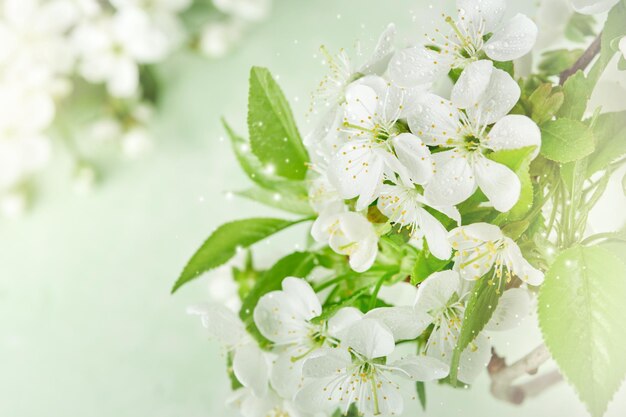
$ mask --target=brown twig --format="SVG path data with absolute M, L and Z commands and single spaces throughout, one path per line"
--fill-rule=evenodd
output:
M 602 40 L 602 33 L 600 33 L 589 47 L 585 50 L 581 56 L 572 66 L 561 73 L 559 83 L 560 85 L 564 85 L 565 81 L 570 77 L 575 74 L 580 70 L 585 70 L 597 55 L 600 53 Z
M 535 375 L 539 367 L 550 358 L 550 354 L 545 345 L 541 345 L 524 357 L 511 365 L 507 366 L 505 359 L 501 357 L 492 349 L 492 358 L 488 366 L 488 371 L 491 378 L 491 393 L 498 399 L 515 404 L 521 404 L 525 399 L 539 395 L 548 388 L 562 380 L 562 377 L 558 371 L 554 371 L 544 375 L 539 376 L 530 381 L 523 384 L 514 385 L 514 381 L 525 375 Z

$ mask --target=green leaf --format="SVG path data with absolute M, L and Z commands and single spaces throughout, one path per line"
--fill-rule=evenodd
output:
M 309 204 L 307 195 L 300 195 L 292 193 L 287 190 L 283 192 L 277 191 L 272 191 L 256 187 L 245 190 L 235 192 L 236 195 L 255 201 L 259 202 L 270 207 L 297 214 L 309 215 L 313 215 L 314 212 Z
M 587 170 L 587 175 L 590 176 L 594 173 L 605 168 L 611 163 L 626 155 L 626 112 L 609 113 L 601 114 L 596 121 L 593 128 L 594 136 L 596 140 L 596 150 L 589 158 Z
M 421 381 L 417 381 L 416 384 L 416 389 L 418 398 L 420 402 L 421 408 L 422 406 L 423 411 L 426 411 L 426 396 L 425 383 Z
M 303 144 L 288 103 L 280 88 L 266 68 L 252 67 L 250 74 L 250 81 L 248 111 L 248 123 L 251 147 L 253 152 L 262 164 L 272 166 L 277 174 L 282 177 L 294 180 L 303 180 L 307 171 L 306 164 L 309 160 L 307 152 Z
M 585 41 L 587 37 L 595 36 L 594 26 L 596 22 L 595 18 L 590 15 L 585 15 L 578 13 L 574 13 L 568 22 L 565 29 L 565 37 L 569 40 L 580 43 Z
M 552 84 L 546 83 L 541 85 L 530 95 L 528 100 L 531 107 L 531 118 L 539 125 L 553 119 L 564 103 L 564 94 L 560 91 L 553 91 Z
M 491 318 L 497 306 L 500 297 L 506 286 L 506 279 L 502 279 L 494 281 L 485 276 L 477 281 L 467 304 L 458 339 L 453 355 L 451 363 L 450 380 L 453 385 L 456 385 L 460 358 L 462 353 L 484 328 Z
M 512 77 L 514 78 L 515 76 L 514 72 L 515 72 L 514 62 L 512 61 L 494 61 L 493 63 L 495 68 L 497 68 L 506 72 Z
M 623 351 L 626 344 L 626 334 L 623 330 L 624 304 L 626 297 L 626 268 L 622 262 L 609 252 L 599 246 L 589 247 L 576 246 L 561 253 L 546 274 L 545 281 L 539 291 L 538 306 L 539 321 L 545 342 L 565 378 L 575 387 L 580 397 L 594 417 L 603 416 L 609 402 L 620 385 L 626 373 L 626 356 Z
M 516 173 L 520 180 L 521 184 L 521 190 L 519 200 L 509 212 L 499 214 L 495 221 L 499 224 L 504 221 L 513 221 L 522 219 L 529 211 L 532 207 L 534 198 L 533 192 L 533 188 L 529 172 L 531 160 L 536 149 L 535 145 L 522 148 L 495 152 L 489 155 L 490 159 L 506 166 Z
M 583 123 L 575 120 L 559 119 L 547 123 L 541 127 L 542 135 L 542 139 L 541 154 L 551 160 L 562 163 L 572 162 L 586 157 L 594 151 L 594 138 L 593 133 L 589 127 Z
M 246 248 L 259 241 L 286 228 L 306 220 L 291 221 L 271 218 L 251 218 L 227 223 L 217 228 L 190 259 L 172 289 L 172 294 L 183 285 L 196 278 L 203 273 L 224 264 L 234 256 L 238 248 Z
M 582 119 L 593 90 L 593 87 L 582 71 L 578 71 L 567 79 L 563 85 L 564 101 L 558 113 L 559 117 L 576 120 Z
M 573 66 L 574 64 L 580 57 L 584 51 L 581 49 L 572 50 L 562 49 L 549 51 L 542 54 L 542 60 L 539 65 L 539 69 L 547 75 L 551 76 L 560 74 L 564 71 Z
M 416 285 L 422 282 L 433 273 L 443 270 L 448 265 L 449 261 L 447 260 L 441 260 L 432 255 L 428 249 L 425 241 L 424 243 L 424 249 L 417 254 L 411 273 L 411 284 Z
M 307 195 L 307 188 L 303 181 L 293 181 L 282 178 L 268 172 L 261 163 L 251 151 L 250 143 L 245 139 L 238 135 L 233 130 L 223 118 L 222 121 L 223 125 L 230 139 L 233 150 L 240 165 L 248 177 L 262 188 L 303 195 Z

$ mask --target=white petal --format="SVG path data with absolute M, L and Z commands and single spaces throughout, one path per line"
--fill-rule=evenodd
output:
M 491 344 L 486 336 L 479 334 L 477 338 L 462 352 L 459 364 L 458 380 L 470 384 L 474 382 L 478 375 L 486 369 L 491 357 Z
M 353 324 L 360 320 L 363 317 L 363 313 L 355 307 L 346 307 L 342 308 L 329 319 L 328 324 L 328 331 L 331 336 L 341 339 L 343 332 L 349 328 Z
M 451 242 L 458 242 L 454 246 L 455 248 L 459 246 L 462 248 L 467 247 L 465 244 L 466 241 L 475 242 L 470 246 L 474 246 L 477 242 L 495 241 L 501 239 L 503 236 L 501 229 L 497 226 L 487 223 L 474 223 L 469 225 L 459 227 L 450 231 L 450 236 Z
M 389 24 L 385 30 L 381 35 L 378 41 L 377 45 L 373 54 L 370 58 L 358 71 L 359 73 L 366 74 L 371 74 L 373 73 L 380 74 L 384 72 L 394 51 L 394 44 L 396 33 L 396 29 L 394 24 Z
M 340 396 L 331 391 L 335 378 L 333 377 L 319 379 L 315 378 L 306 381 L 302 389 L 297 392 L 294 398 L 294 402 L 303 410 L 308 412 L 333 411 L 339 403 Z
M 430 182 L 426 185 L 425 192 L 426 199 L 436 205 L 455 205 L 464 201 L 472 195 L 476 188 L 476 181 L 474 177 L 474 173 L 466 158 L 453 150 L 433 154 L 436 166 L 436 172 Z
M 397 51 L 389 63 L 388 73 L 393 83 L 402 87 L 429 86 L 440 74 L 444 74 L 448 72 L 450 68 L 449 64 L 446 65 L 442 56 L 436 52 L 420 46 Z
M 366 272 L 374 263 L 378 253 L 377 239 L 367 239 L 359 243 L 358 249 L 353 253 L 350 256 L 349 262 L 352 269 L 356 272 Z
M 504 292 L 500 298 L 497 306 L 489 322 L 484 329 L 488 331 L 499 331 L 510 330 L 518 327 L 521 321 L 529 315 L 530 311 L 530 297 L 527 290 L 520 288 L 513 288 Z
M 493 63 L 488 60 L 480 60 L 470 64 L 464 69 L 452 90 L 451 97 L 451 102 L 457 107 L 463 109 L 469 109 L 477 106 L 482 100 L 485 93 L 489 87 L 490 81 L 494 70 Z
M 368 128 L 372 128 L 374 123 L 371 117 L 377 112 L 378 106 L 378 94 L 374 89 L 359 82 L 350 84 L 346 89 L 345 102 L 344 108 L 345 114 L 345 121 L 351 124 Z
M 275 391 L 283 398 L 292 398 L 300 386 L 302 379 L 304 360 L 292 361 L 292 357 L 296 356 L 295 353 L 290 350 L 278 355 L 278 356 L 273 362 L 270 373 L 270 382 Z
M 233 371 L 238 380 L 246 387 L 251 388 L 256 396 L 261 397 L 265 395 L 268 387 L 269 369 L 266 359 L 262 350 L 254 343 L 249 343 L 237 348 L 234 353 L 233 362 Z
M 521 91 L 519 86 L 507 72 L 494 68 L 492 72 L 489 84 L 479 101 L 472 107 L 467 107 L 467 113 L 477 126 L 483 126 L 493 124 L 508 114 L 518 101 L 521 95 Z
M 428 247 L 434 256 L 443 260 L 450 258 L 452 249 L 448 239 L 448 232 L 442 224 L 433 216 L 425 210 L 421 208 L 420 213 L 421 222 L 420 226 L 428 245 Z
M 376 386 L 378 402 L 378 411 L 375 405 L 372 384 L 369 383 L 364 387 L 365 391 L 365 398 L 359 402 L 364 402 L 363 410 L 359 410 L 368 415 L 374 415 L 377 411 L 381 414 L 379 415 L 390 416 L 402 415 L 404 408 L 404 400 L 396 385 L 381 378 L 379 386 Z
M 107 84 L 108 91 L 114 96 L 119 97 L 128 97 L 132 96 L 137 92 L 139 79 L 138 67 L 132 60 L 123 58 L 118 60 L 113 73 L 109 77 Z
M 446 377 L 449 373 L 450 368 L 449 365 L 435 358 L 422 355 L 418 356 L 409 356 L 393 363 L 389 366 L 398 368 L 402 371 L 398 373 L 412 380 L 421 381 L 432 381 L 441 379 Z
M 531 51 L 537 39 L 538 29 L 535 23 L 525 15 L 518 14 L 495 32 L 492 37 L 488 40 L 484 46 L 484 50 L 489 57 L 497 61 L 511 61 L 522 57 Z
M 407 282 L 401 281 L 389 286 L 383 286 L 378 293 L 378 297 L 386 303 L 395 306 L 413 306 L 417 292 L 417 287 Z
M 403 307 L 386 307 L 374 309 L 365 314 L 364 318 L 377 320 L 384 324 L 392 333 L 396 341 L 405 340 L 409 340 L 417 338 L 426 328 L 432 321 L 431 317 L 423 313 L 419 313 L 411 306 Z
M 496 151 L 510 149 L 518 149 L 523 147 L 532 146 L 536 147 L 533 158 L 538 154 L 541 146 L 541 133 L 536 123 L 526 116 L 520 115 L 507 115 L 498 121 L 493 127 L 489 134 L 485 144 L 490 148 Z
M 457 223 L 457 225 L 461 224 L 461 215 L 459 211 L 456 207 L 451 205 L 449 206 L 443 206 L 431 204 L 427 201 L 427 205 L 428 205 L 434 209 L 444 214 L 448 217 L 453 220 Z
M 320 302 L 316 294 L 308 282 L 304 279 L 292 277 L 287 277 L 282 282 L 282 288 L 285 293 L 291 297 L 294 302 L 301 309 L 303 318 L 309 320 L 320 315 L 322 310 Z
M 490 160 L 485 157 L 479 157 L 475 162 L 474 169 L 478 185 L 493 205 L 495 209 L 501 212 L 507 212 L 516 204 L 519 199 L 521 190 L 521 182 L 515 173 L 506 166 Z
M 329 347 L 318 351 L 305 360 L 302 370 L 304 377 L 309 378 L 322 378 L 339 374 L 347 368 L 352 362 L 351 356 L 348 350 L 340 347 L 334 348 Z
M 384 357 L 392 353 L 395 347 L 393 334 L 385 327 L 375 320 L 367 319 L 363 319 L 349 328 L 343 341 L 347 347 L 352 348 L 369 359 Z
M 211 304 L 213 305 L 192 306 L 187 309 L 188 314 L 196 315 L 201 317 L 202 323 L 207 330 L 211 337 L 214 337 L 227 347 L 231 348 L 241 343 L 247 336 L 244 325 L 236 314 L 226 307 L 220 304 Z
M 418 312 L 427 313 L 435 311 L 445 307 L 452 296 L 458 292 L 460 280 L 457 272 L 449 270 L 431 274 L 419 287 L 414 307 Z
M 499 24 L 502 20 L 506 9 L 506 4 L 504 0 L 457 0 L 457 9 L 459 9 L 459 16 L 464 18 L 459 22 L 463 25 L 471 27 L 480 27 L 484 22 L 485 31 L 484 35 L 492 32 Z
M 507 254 L 512 263 L 512 272 L 522 280 L 530 285 L 537 286 L 542 284 L 544 280 L 544 274 L 540 271 L 532 266 L 523 256 L 519 247 L 515 242 L 508 238 L 507 239 Z
M 408 171 L 412 181 L 417 184 L 424 184 L 432 177 L 434 169 L 434 164 L 431 158 L 429 148 L 417 137 L 408 133 L 404 133 L 397 136 L 392 139 L 393 146 L 397 156 L 400 161 Z
M 296 305 L 296 301 L 292 299 L 289 295 L 281 291 L 273 291 L 262 296 L 255 307 L 253 315 L 255 324 L 263 336 L 277 344 L 285 344 L 296 343 L 308 334 L 309 330 L 309 325 L 305 318 L 300 315 L 300 306 Z
M 572 0 L 572 5 L 575 11 L 582 14 L 590 15 L 603 13 L 610 10 L 610 9 L 621 0 Z
M 457 108 L 451 102 L 433 94 L 427 94 L 417 107 L 416 112 L 407 118 L 409 126 L 412 132 L 424 141 L 428 145 L 446 145 L 449 138 L 456 138 L 460 124 L 460 116 Z

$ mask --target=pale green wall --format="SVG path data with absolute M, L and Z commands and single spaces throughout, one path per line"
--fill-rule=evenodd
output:
M 119 164 L 95 193 L 85 196 L 75 196 L 63 181 L 68 169 L 67 161 L 58 162 L 45 180 L 49 185 L 35 210 L 23 220 L 0 223 L 0 417 L 214 417 L 235 415 L 221 405 L 228 389 L 218 347 L 207 341 L 197 321 L 184 315 L 186 305 L 206 300 L 206 280 L 200 280 L 170 297 L 169 288 L 186 260 L 213 227 L 228 219 L 271 212 L 241 200 L 226 201 L 221 192 L 242 187 L 247 183 L 237 169 L 218 121 L 225 114 L 241 131 L 244 126 L 248 68 L 252 65 L 267 65 L 277 75 L 289 99 L 300 98 L 293 106 L 302 120 L 311 92 L 324 70 L 313 56 L 322 42 L 332 50 L 353 45 L 358 38 L 369 46 L 388 22 L 396 22 L 402 39 L 425 31 L 418 24 L 430 26 L 432 11 L 424 1 L 342 0 L 278 0 L 271 20 L 253 29 L 243 45 L 230 56 L 217 62 L 183 55 L 161 69 L 168 83 L 161 119 L 155 128 L 160 140 L 155 151 L 139 162 Z M 456 392 L 446 388 L 429 387 L 429 416 L 511 416 L 554 417 L 586 416 L 571 389 L 564 385 L 518 409 L 495 401 L 489 395 L 485 375 L 470 392 Z M 520 355 L 538 343 L 538 333 L 531 326 L 507 346 L 507 337 L 499 345 L 513 356 Z M 294 241 L 283 235 L 260 249 L 269 259 L 289 250 Z M 622 416 L 626 406 L 626 390 L 622 391 L 606 416 Z M 416 22 L 412 23 L 411 9 L 415 10 Z M 448 12 L 454 6 L 446 1 Z

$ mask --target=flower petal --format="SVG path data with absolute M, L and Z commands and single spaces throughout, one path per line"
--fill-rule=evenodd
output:
M 256 343 L 252 342 L 239 347 L 235 350 L 233 358 L 233 372 L 242 385 L 251 388 L 256 396 L 261 397 L 267 393 L 269 374 L 269 368 L 263 352 Z
M 482 100 L 485 93 L 489 87 L 490 81 L 494 70 L 493 63 L 488 60 L 480 60 L 467 65 L 460 76 L 452 90 L 451 97 L 451 101 L 453 105 L 461 109 L 469 109 L 477 106 Z
M 395 306 L 413 306 L 417 292 L 417 288 L 413 285 L 405 281 L 401 281 L 388 286 L 386 285 L 381 288 L 377 296 L 386 303 Z
M 434 163 L 431 158 L 429 149 L 419 138 L 409 133 L 403 133 L 393 138 L 392 141 L 394 149 L 398 158 L 408 171 L 412 181 L 416 184 L 424 184 L 432 177 L 434 170 Z
M 398 374 L 415 381 L 432 381 L 444 378 L 449 374 L 450 369 L 449 365 L 435 358 L 423 355 L 418 356 L 409 356 L 394 362 L 390 366 L 395 368 L 399 368 L 400 372 L 397 372 Z
M 526 116 L 520 115 L 507 115 L 501 119 L 494 125 L 487 138 L 486 145 L 495 151 L 511 149 L 518 149 L 523 147 L 532 146 L 536 147 L 533 158 L 538 154 L 541 146 L 541 133 L 536 123 Z
M 344 108 L 344 122 L 354 125 L 372 129 L 374 123 L 371 117 L 377 112 L 379 99 L 376 91 L 371 87 L 358 82 L 350 84 L 346 89 Z M 355 136 L 361 136 L 365 134 L 359 130 Z
M 377 45 L 372 55 L 365 64 L 364 64 L 359 68 L 358 72 L 364 74 L 380 74 L 384 72 L 392 56 L 394 49 L 394 44 L 396 33 L 396 29 L 394 24 L 389 24 L 379 38 Z
M 497 306 L 491 318 L 485 327 L 486 331 L 503 331 L 513 329 L 519 326 L 520 322 L 529 315 L 530 309 L 530 297 L 527 290 L 520 288 L 513 288 L 504 292 L 500 298 Z
M 468 115 L 473 120 L 477 126 L 491 125 L 507 115 L 519 100 L 521 93 L 520 87 L 517 83 L 509 74 L 502 70 L 494 68 L 487 88 L 477 104 L 473 107 L 467 109 Z
M 487 55 L 492 59 L 496 61 L 511 61 L 522 57 L 531 51 L 537 39 L 538 29 L 535 23 L 529 18 L 522 14 L 518 14 L 492 34 L 494 35 L 485 43 L 484 48 Z
M 393 83 L 402 87 L 415 87 L 417 86 L 426 87 L 430 86 L 439 75 L 447 73 L 451 67 L 444 62 L 441 55 L 434 51 L 427 49 L 422 46 L 417 46 L 397 51 L 389 63 L 388 72 L 389 76 Z
M 369 359 L 384 357 L 392 353 L 395 347 L 394 337 L 390 330 L 375 320 L 365 318 L 350 327 L 342 341 L 348 347 L 352 348 Z
M 303 376 L 306 378 L 322 378 L 340 374 L 343 371 L 352 363 L 352 359 L 348 350 L 341 347 L 333 348 L 327 347 L 316 352 L 307 358 L 302 369 Z
M 541 285 L 544 280 L 544 274 L 540 271 L 532 266 L 523 256 L 519 247 L 515 242 L 510 239 L 507 239 L 507 254 L 512 263 L 512 272 L 523 281 L 530 285 L 537 286 Z
M 319 299 L 308 282 L 304 279 L 292 277 L 287 277 L 282 282 L 282 288 L 285 293 L 291 297 L 294 302 L 294 304 L 301 308 L 302 316 L 307 320 L 309 320 L 320 315 L 322 311 L 322 308 Z
M 479 27 L 484 24 L 484 31 L 483 35 L 493 32 L 497 26 L 501 23 L 503 17 L 506 10 L 506 4 L 504 0 L 457 0 L 457 8 L 459 11 L 459 17 L 462 18 L 460 24 L 466 27 Z
M 572 5 L 575 11 L 582 14 L 590 15 L 603 13 L 610 10 L 613 6 L 619 2 L 619 0 L 572 0 Z
M 363 317 L 363 313 L 355 307 L 345 307 L 336 312 L 328 321 L 328 333 L 332 336 L 341 339 L 343 332 L 347 330 L 350 326 L 358 321 Z
M 474 173 L 465 156 L 461 156 L 455 150 L 451 150 L 433 154 L 433 159 L 435 160 L 436 172 L 430 182 L 426 185 L 425 192 L 426 199 L 436 205 L 455 205 L 469 198 L 474 192 L 476 188 L 476 181 L 474 177 Z
M 445 307 L 452 296 L 458 292 L 460 281 L 458 272 L 447 270 L 446 271 L 436 272 L 432 274 L 419 286 L 417 295 L 414 306 L 417 311 L 423 313 L 429 313 Z
M 295 343 L 308 335 L 309 329 L 309 325 L 305 318 L 300 314 L 301 308 L 291 296 L 282 291 L 273 291 L 262 296 L 255 308 L 253 314 L 254 321 L 261 334 L 268 339 L 279 345 Z
M 449 259 L 451 255 L 451 246 L 448 240 L 448 232 L 442 224 L 433 216 L 427 211 L 421 208 L 420 213 L 421 222 L 420 227 L 428 244 L 428 247 L 434 256 L 440 259 Z
M 427 94 L 417 107 L 415 113 L 407 117 L 410 130 L 427 144 L 433 146 L 437 145 L 446 146 L 450 138 L 455 139 L 460 125 L 460 116 L 457 108 L 451 102 L 433 94 Z
M 188 314 L 200 316 L 204 327 L 206 328 L 211 337 L 217 338 L 219 342 L 229 348 L 231 348 L 241 343 L 247 336 L 244 325 L 236 314 L 225 306 L 220 304 L 214 304 L 210 305 L 192 306 L 187 309 Z
M 503 237 L 503 233 L 499 227 L 488 223 L 481 222 L 459 227 L 454 229 L 450 233 L 450 239 L 454 247 L 460 249 L 468 247 L 472 247 L 476 245 L 476 243 L 482 242 L 499 240 Z
M 491 344 L 488 338 L 484 334 L 479 334 L 473 342 L 465 349 L 461 355 L 459 363 L 458 379 L 463 382 L 470 384 L 473 383 L 480 373 L 484 371 L 489 363 L 491 356 Z
M 294 398 L 294 402 L 303 410 L 310 412 L 330 411 L 335 409 L 339 403 L 340 396 L 331 390 L 334 385 L 335 377 L 329 377 L 327 378 L 313 378 L 306 381 L 302 389 L 297 392 Z
M 272 364 L 270 374 L 270 382 L 275 391 L 283 398 L 291 398 L 301 386 L 304 360 L 292 361 L 292 357 L 296 356 L 297 352 L 293 352 L 291 350 L 280 353 Z
M 485 157 L 476 158 L 474 169 L 478 185 L 493 205 L 495 209 L 501 212 L 507 212 L 516 204 L 519 199 L 521 190 L 521 182 L 515 173 L 506 166 L 490 160 Z
M 423 313 L 419 313 L 411 306 L 403 307 L 384 307 L 374 309 L 365 314 L 364 318 L 377 320 L 384 324 L 392 333 L 396 341 L 405 340 L 409 340 L 417 338 L 428 326 L 432 321 L 431 317 Z

